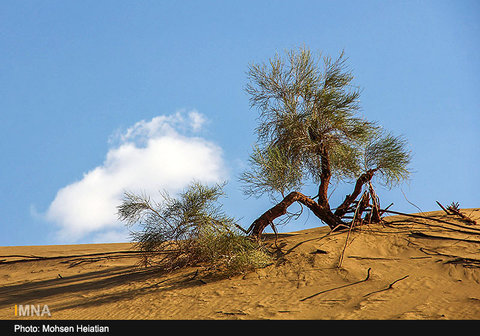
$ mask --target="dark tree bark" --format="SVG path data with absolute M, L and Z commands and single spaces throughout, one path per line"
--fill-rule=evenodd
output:
M 318 153 L 321 160 L 321 173 L 320 178 L 321 182 L 319 187 L 318 196 L 318 204 L 324 207 L 329 207 L 328 202 L 328 188 L 332 174 L 331 173 L 329 157 L 327 149 L 323 146 L 320 146 Z
M 354 202 L 361 192 L 363 185 L 371 180 L 376 170 L 372 169 L 363 174 L 357 179 L 354 190 L 351 195 L 347 195 L 343 203 L 336 209 L 335 214 L 331 210 L 328 201 L 328 186 L 331 176 L 327 152 L 323 150 L 321 155 L 322 163 L 321 182 L 319 187 L 318 202 L 316 202 L 312 199 L 299 192 L 291 192 L 280 202 L 268 210 L 253 222 L 247 231 L 251 236 L 259 237 L 267 226 L 272 224 L 275 219 L 285 214 L 289 206 L 295 202 L 299 202 L 309 208 L 313 213 L 317 217 L 333 229 L 339 225 L 349 225 L 341 220 L 346 213 L 350 205 Z
M 362 189 L 363 185 L 371 180 L 376 170 L 377 169 L 371 169 L 366 172 L 359 177 L 356 182 L 353 193 L 349 195 L 348 194 L 342 204 L 338 207 L 337 208 L 334 214 L 339 217 L 343 217 L 347 211 L 350 206 L 356 199 L 359 196 Z
M 260 236 L 265 228 L 272 223 L 274 219 L 286 214 L 288 207 L 295 202 L 299 202 L 307 207 L 319 218 L 332 228 L 333 228 L 340 224 L 344 224 L 340 219 L 332 213 L 329 207 L 322 206 L 310 198 L 299 192 L 290 192 L 283 200 L 273 207 L 268 210 L 252 223 L 247 232 L 256 237 Z
M 352 223 L 355 223 L 358 219 L 361 223 L 362 221 L 362 219 L 361 218 L 363 213 L 368 206 L 369 204 L 370 198 L 370 194 L 366 193 L 364 193 L 360 199 L 358 204 L 357 205 L 357 209 L 352 220 Z M 365 218 L 367 221 L 367 219 L 369 215 L 368 213 Z
M 369 190 L 370 194 L 372 197 L 372 203 L 371 218 L 371 222 L 377 223 L 381 221 L 380 212 L 380 206 L 378 197 L 377 197 L 375 192 L 371 183 L 369 183 Z

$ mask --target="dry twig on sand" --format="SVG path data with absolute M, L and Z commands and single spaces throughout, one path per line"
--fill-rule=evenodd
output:
M 118 251 L 97 253 L 83 254 L 70 255 L 58 256 L 52 256 L 14 255 L 5 255 L 0 257 L 5 258 L 22 258 L 24 259 L 10 260 L 4 260 L 0 261 L 0 264 L 9 264 L 25 262 L 38 261 L 50 260 L 67 259 L 72 259 L 79 260 L 79 258 L 92 259 L 91 257 L 104 258 L 121 257 L 125 257 L 128 255 L 145 253 L 145 251 L 126 250 L 124 251 Z M 153 253 L 153 251 L 149 251 L 146 253 Z
M 460 212 L 459 206 L 459 202 L 452 202 L 446 209 L 439 201 L 435 201 L 442 209 L 447 215 L 456 215 L 458 216 L 469 225 L 477 225 L 476 221 L 467 216 Z
M 360 208 L 360 204 L 361 204 L 365 197 L 367 197 L 367 193 L 365 192 L 357 203 L 358 205 L 356 208 L 354 215 L 346 237 L 345 243 L 340 256 L 339 263 L 337 267 L 340 268 L 342 264 L 346 247 L 347 247 L 349 236 L 353 227 L 354 227 L 356 218 L 357 217 L 357 213 Z
M 339 289 L 347 287 L 361 283 L 365 282 L 369 279 L 370 275 L 371 268 L 368 268 L 366 278 L 352 283 L 337 287 L 332 288 L 322 291 L 319 292 L 304 298 L 300 299 L 302 302 L 317 296 L 324 293 Z
M 415 218 L 425 219 L 442 223 L 470 230 L 480 232 L 480 229 L 469 226 L 465 226 L 436 218 L 434 217 L 423 216 L 414 214 L 409 214 L 391 210 L 384 210 L 384 212 L 399 215 Z
M 410 275 L 407 275 L 403 277 L 396 280 L 389 284 L 386 288 L 369 293 L 365 294 L 364 297 L 366 297 L 370 295 L 384 291 L 386 291 L 390 289 L 393 289 L 393 285 L 398 282 L 407 278 Z

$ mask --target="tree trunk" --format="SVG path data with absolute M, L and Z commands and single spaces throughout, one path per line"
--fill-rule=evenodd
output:
M 380 212 L 380 208 L 379 199 L 376 194 L 371 183 L 369 183 L 369 190 L 372 200 L 371 220 L 372 222 L 376 223 L 381 222 Z
M 325 146 L 320 146 L 318 153 L 321 160 L 321 173 L 320 178 L 321 182 L 319 187 L 318 196 L 318 204 L 323 207 L 329 207 L 328 198 L 328 189 L 331 177 L 330 162 L 328 152 Z
M 370 199 L 370 195 L 368 193 L 364 193 L 360 199 L 357 206 L 356 214 L 354 214 L 354 216 L 352 220 L 352 226 L 356 221 L 360 221 L 358 222 L 362 223 L 362 219 L 361 218 L 363 213 L 367 207 L 369 203 Z M 367 213 L 366 218 L 368 215 Z
M 348 225 L 341 220 L 350 206 L 356 199 L 359 195 L 364 184 L 369 182 L 377 169 L 372 169 L 363 174 L 357 179 L 353 193 L 351 195 L 347 195 L 343 203 L 338 207 L 334 214 L 330 209 L 327 196 L 328 186 L 331 176 L 330 167 L 327 150 L 321 149 L 320 154 L 322 161 L 321 183 L 319 187 L 318 203 L 299 192 L 291 192 L 279 203 L 267 211 L 254 221 L 246 232 L 252 236 L 259 237 L 267 226 L 272 224 L 275 219 L 285 214 L 289 206 L 295 202 L 299 202 L 307 207 L 320 219 L 332 229 L 340 225 Z
M 338 207 L 337 208 L 334 214 L 340 218 L 344 216 L 350 206 L 356 199 L 359 195 L 362 189 L 363 185 L 371 180 L 376 170 L 377 169 L 372 169 L 364 173 L 357 179 L 353 193 L 349 195 L 347 195 L 343 203 Z
M 332 213 L 329 207 L 322 206 L 310 198 L 299 192 L 290 192 L 283 200 L 260 216 L 260 217 L 253 222 L 247 231 L 249 233 L 253 236 L 258 237 L 260 236 L 265 228 L 272 223 L 274 219 L 286 214 L 288 207 L 295 202 L 300 202 L 311 210 L 315 215 L 332 228 L 333 228 L 340 224 L 344 224 L 339 218 Z

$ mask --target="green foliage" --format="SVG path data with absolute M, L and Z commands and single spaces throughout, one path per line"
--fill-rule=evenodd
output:
M 143 258 L 144 264 L 161 263 L 167 270 L 183 266 L 204 263 L 230 274 L 244 271 L 253 268 L 265 266 L 270 257 L 258 242 L 253 241 L 238 230 L 235 224 L 235 219 L 226 215 L 217 201 L 219 197 L 223 195 L 223 185 L 206 186 L 193 181 L 176 199 L 165 192 L 161 193 L 162 202 L 152 201 L 148 196 L 125 193 L 122 204 L 118 208 L 118 215 L 120 220 L 125 221 L 128 226 L 138 225 L 141 230 L 132 232 L 133 239 L 140 250 L 144 251 Z M 242 263 L 237 260 L 245 260 L 247 255 L 248 263 Z
M 237 230 L 231 228 L 227 230 L 215 230 L 205 231 L 198 237 L 197 244 L 199 250 L 199 254 L 204 261 L 228 275 L 240 273 L 264 267 L 271 263 L 273 259 L 271 255 L 267 252 L 265 248 L 256 241 L 245 236 Z
M 381 173 L 382 181 L 384 184 L 391 187 L 396 185 L 407 179 L 410 174 L 408 167 L 411 159 L 411 154 L 406 149 L 407 142 L 405 138 L 401 136 L 396 137 L 389 133 L 383 132 L 372 138 L 365 148 L 364 155 L 364 165 L 366 170 L 371 169 L 376 169 Z
M 239 180 L 243 182 L 244 192 L 247 195 L 261 196 L 265 190 L 273 200 L 276 193 L 280 193 L 284 197 L 287 191 L 302 187 L 303 173 L 289 158 L 279 147 L 272 146 L 262 149 L 256 145 L 249 160 L 252 170 L 243 173 Z
M 253 64 L 249 67 L 246 91 L 250 96 L 251 106 L 259 110 L 259 124 L 256 129 L 257 143 L 250 158 L 251 169 L 243 174 L 240 179 L 245 185 L 244 190 L 245 194 L 259 196 L 266 192 L 270 197 L 277 192 L 283 195 L 303 185 L 309 178 L 315 183 L 321 182 L 322 162 L 327 162 L 333 178 L 339 180 L 358 178 L 365 171 L 366 167 L 379 169 L 386 184 L 395 184 L 408 177 L 408 171 L 405 167 L 409 162 L 409 153 L 405 150 L 406 142 L 399 138 L 385 136 L 378 124 L 366 120 L 360 116 L 360 89 L 353 84 L 354 75 L 347 67 L 343 52 L 335 59 L 313 55 L 307 48 L 289 51 L 283 56 L 277 55 L 265 63 Z

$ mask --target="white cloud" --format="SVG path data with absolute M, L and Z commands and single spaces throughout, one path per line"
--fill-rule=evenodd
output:
M 205 117 L 197 111 L 195 110 L 194 110 L 189 113 L 190 123 L 191 126 L 194 132 L 200 130 L 203 125 L 206 121 Z
M 117 133 L 115 138 L 117 145 L 109 149 L 103 164 L 84 174 L 82 179 L 60 189 L 46 212 L 46 219 L 59 225 L 58 238 L 63 242 L 75 242 L 93 233 L 96 241 L 104 237 L 115 237 L 126 236 L 123 223 L 117 222 L 116 207 L 120 204 L 124 191 L 143 192 L 153 196 L 158 195 L 159 190 L 166 190 L 172 193 L 178 192 L 194 179 L 207 183 L 219 182 L 226 178 L 226 174 L 222 157 L 222 151 L 220 147 L 202 138 L 191 135 L 192 131 L 198 132 L 207 119 L 196 110 L 188 112 L 186 119 L 183 111 L 167 116 L 158 116 L 149 121 L 139 121 L 122 133 Z

